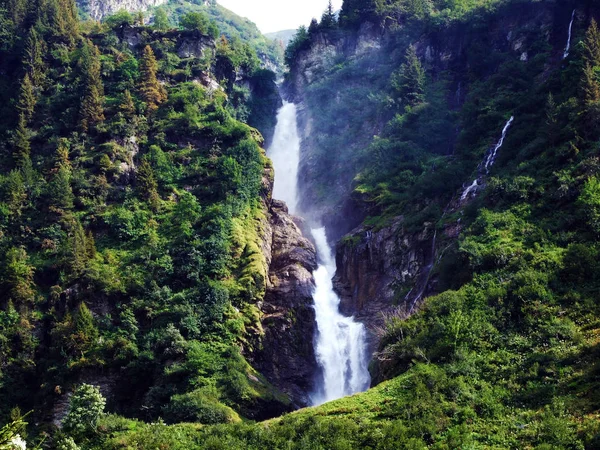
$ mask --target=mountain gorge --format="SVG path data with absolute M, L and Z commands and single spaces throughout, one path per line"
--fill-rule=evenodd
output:
M 268 41 L 236 23 L 227 29 L 227 14 L 218 5 L 189 2 L 89 2 L 78 6 L 102 11 L 104 22 L 79 22 L 71 0 L 0 0 L 0 259 L 0 418 L 0 448 L 16 449 L 21 437 L 44 448 L 73 449 L 296 449 L 491 448 L 591 449 L 600 447 L 599 245 L 600 33 L 600 8 L 592 1 L 470 0 L 345 0 L 339 15 L 328 8 L 321 19 L 299 29 L 284 53 L 288 71 L 280 88 L 275 84 L 278 59 L 269 57 Z M 333 397 L 371 389 L 323 404 L 325 384 L 349 383 L 347 376 L 357 377 L 356 363 L 365 363 L 365 376 Z M 148 24 L 120 8 L 134 11 L 151 7 Z M 345 338 L 336 355 L 327 355 L 324 347 Z M 322 315 L 324 298 L 340 310 Z

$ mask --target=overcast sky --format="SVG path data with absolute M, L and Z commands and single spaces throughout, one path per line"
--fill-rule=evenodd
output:
M 328 0 L 217 0 L 218 3 L 234 12 L 242 17 L 246 17 L 255 23 L 263 33 L 267 33 L 289 29 L 297 29 L 300 25 L 304 25 L 308 26 L 313 17 L 320 18 L 328 3 Z M 333 5 L 336 10 L 341 8 L 342 0 L 333 0 Z

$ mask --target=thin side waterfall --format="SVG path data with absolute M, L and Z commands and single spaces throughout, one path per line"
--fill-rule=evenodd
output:
M 572 29 L 575 17 L 576 10 L 574 8 L 569 26 L 568 34 L 568 38 L 565 50 L 563 55 L 563 59 L 566 59 L 569 55 L 571 44 L 572 33 Z
M 503 145 L 507 132 L 514 120 L 514 117 L 511 116 L 510 118 L 503 128 L 501 138 L 493 149 L 488 155 L 485 161 L 484 169 L 488 175 L 489 169 L 495 162 L 497 155 L 498 151 Z
M 273 196 L 278 199 L 286 202 L 290 213 L 295 214 L 298 202 L 297 183 L 299 162 L 300 158 L 300 140 L 297 125 L 297 112 L 296 105 L 292 103 L 284 102 L 277 115 L 277 122 L 272 143 L 269 149 L 269 156 L 273 162 L 275 170 L 275 179 L 273 191 Z
M 317 360 L 322 370 L 322 385 L 312 396 L 313 405 L 317 405 L 365 390 L 370 386 L 370 375 L 368 369 L 368 357 L 366 349 L 366 331 L 363 325 L 357 322 L 351 317 L 345 317 L 339 311 L 340 299 L 333 289 L 332 279 L 335 273 L 336 267 L 326 236 L 324 228 L 310 230 L 316 243 L 320 263 L 317 270 L 314 274 L 316 286 L 314 296 L 317 327 L 316 352 Z
M 340 299 L 334 290 L 332 280 L 336 269 L 332 251 L 328 243 L 324 227 L 311 230 L 316 246 L 320 265 L 314 274 L 315 288 L 313 295 L 317 329 L 315 340 L 315 353 L 321 370 L 320 382 L 311 396 L 312 405 L 316 405 L 365 390 L 370 386 L 370 375 L 368 371 L 369 356 L 367 351 L 365 327 L 350 317 L 343 316 L 339 311 Z M 294 104 L 286 102 L 278 112 L 273 142 L 268 153 L 273 162 L 275 171 L 274 197 L 286 202 L 291 213 L 297 213 L 298 197 L 298 169 L 300 157 L 300 140 L 297 125 L 297 110 Z
M 475 193 L 481 185 L 481 183 L 483 176 L 489 174 L 489 170 L 494 164 L 497 158 L 498 152 L 503 145 L 508 131 L 514 120 L 514 116 L 511 116 L 505 125 L 502 131 L 501 138 L 494 147 L 489 150 L 478 170 L 478 176 L 469 186 L 464 189 L 460 199 L 462 201 L 466 200 L 471 195 Z

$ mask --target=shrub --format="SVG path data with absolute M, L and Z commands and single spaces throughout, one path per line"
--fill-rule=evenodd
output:
M 64 430 L 71 433 L 76 436 L 85 436 L 95 431 L 97 426 L 98 421 L 104 413 L 106 401 L 100 392 L 98 387 L 87 384 L 82 384 L 74 392 L 70 400 L 68 413 L 63 422 L 63 426 Z

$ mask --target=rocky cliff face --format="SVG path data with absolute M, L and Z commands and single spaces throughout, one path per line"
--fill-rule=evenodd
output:
M 319 119 L 319 111 L 312 111 L 306 93 L 314 86 L 324 83 L 345 61 L 354 61 L 364 58 L 375 64 L 378 59 L 385 60 L 384 51 L 390 51 L 390 34 L 377 26 L 365 22 L 358 32 L 331 40 L 325 35 L 317 35 L 308 51 L 302 52 L 295 62 L 289 86 L 290 94 L 299 105 L 299 123 L 302 136 L 300 178 L 301 197 L 305 200 L 302 207 L 313 210 L 316 219 L 327 225 L 329 235 L 336 240 L 353 229 L 337 246 L 337 273 L 335 284 L 342 298 L 342 310 L 348 314 L 354 314 L 368 325 L 376 326 L 381 323 L 382 313 L 392 308 L 405 306 L 409 309 L 423 297 L 435 291 L 435 279 L 430 278 L 440 243 L 434 241 L 435 234 L 432 224 L 426 224 L 418 233 L 409 233 L 404 229 L 402 217 L 395 218 L 389 226 L 377 231 L 357 226 L 369 212 L 368 207 L 353 195 L 354 166 L 332 178 L 327 185 L 328 202 L 324 203 L 315 187 L 319 182 L 313 178 L 325 164 L 333 171 L 343 162 L 337 154 L 340 150 L 336 148 L 322 148 L 319 135 L 313 130 Z M 456 92 L 455 98 L 449 99 L 453 108 L 460 108 L 469 89 L 468 71 L 465 66 L 466 54 L 482 40 L 487 48 L 514 54 L 515 61 L 526 61 L 536 56 L 539 51 L 533 44 L 541 35 L 553 50 L 558 65 L 562 56 L 572 6 L 537 2 L 511 6 L 498 13 L 484 30 L 461 25 L 433 33 L 424 30 L 411 41 L 424 65 L 433 76 L 444 70 L 451 71 L 455 77 L 451 82 Z M 380 131 L 381 124 L 374 120 L 362 125 L 367 142 Z M 452 230 L 444 230 L 437 239 L 456 239 L 459 227 Z M 482 70 L 478 76 L 484 78 L 493 72 L 494 68 L 487 67 L 477 68 L 470 67 L 469 70 Z M 352 79 L 345 84 L 336 85 L 335 89 L 341 91 L 352 88 Z M 334 125 L 343 129 L 344 120 Z M 362 144 L 357 142 L 356 148 L 360 149 Z
M 289 215 L 287 207 L 283 202 L 271 199 L 272 187 L 272 171 L 268 172 L 263 180 L 263 185 L 265 194 L 263 198 L 266 214 L 260 225 L 262 232 L 262 251 L 268 267 L 267 287 L 264 301 L 259 305 L 263 332 L 257 350 L 250 356 L 255 368 L 265 375 L 271 383 L 290 397 L 295 407 L 305 406 L 309 403 L 308 394 L 313 390 L 312 381 L 317 369 L 317 361 L 314 353 L 313 338 L 315 331 L 315 319 L 312 295 L 314 284 L 312 273 L 317 267 L 316 251 L 312 243 L 303 236 L 298 224 L 302 220 Z
M 132 12 L 137 11 L 144 11 L 152 7 L 159 6 L 168 2 L 168 0 L 88 0 L 87 5 L 82 8 L 94 19 L 97 20 L 101 20 L 105 17 L 114 13 L 122 9 Z M 78 0 L 77 3 L 82 7 L 84 2 L 82 0 Z
M 407 292 L 414 284 L 418 277 L 431 260 L 433 255 L 432 241 L 434 233 L 431 225 L 418 233 L 408 233 L 403 226 L 403 218 L 399 217 L 389 226 L 377 231 L 372 231 L 359 227 L 338 243 L 336 250 L 336 261 L 338 269 L 334 281 L 334 285 L 341 298 L 340 310 L 347 315 L 353 315 L 373 327 L 381 324 L 385 313 L 394 307 L 404 305 Z

